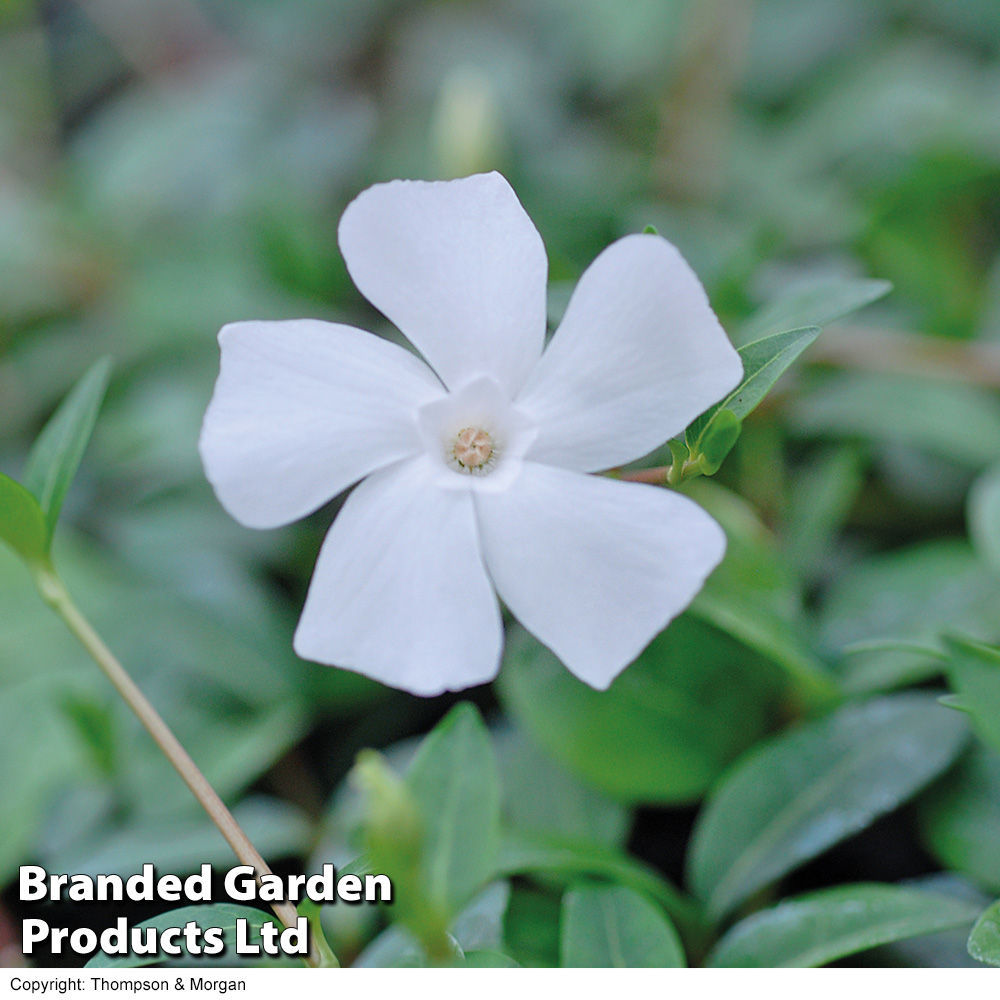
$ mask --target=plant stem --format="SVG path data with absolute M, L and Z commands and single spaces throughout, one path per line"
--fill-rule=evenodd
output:
M 44 601 L 55 611 L 97 664 L 135 714 L 213 821 L 242 863 L 253 868 L 259 884 L 262 876 L 272 874 L 271 870 L 219 796 L 173 733 L 73 601 L 60 577 L 50 564 L 38 564 L 33 567 L 34 580 Z M 299 912 L 288 902 L 273 902 L 272 909 L 286 927 L 296 927 Z M 307 963 L 314 966 L 322 964 L 315 954 L 311 953 L 306 958 Z

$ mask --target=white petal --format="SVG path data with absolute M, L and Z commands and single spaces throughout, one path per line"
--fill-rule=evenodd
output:
M 539 424 L 539 434 L 527 456 L 531 460 L 594 472 L 638 459 L 683 430 L 696 417 L 737 385 L 742 375 L 742 363 L 710 307 L 703 287 L 674 246 L 656 235 L 632 235 L 619 240 L 601 253 L 579 280 L 558 331 L 515 402 Z
M 366 189 L 347 207 L 339 226 L 339 243 L 349 271 L 358 289 L 410 339 L 452 390 L 477 375 L 491 375 L 513 396 L 540 355 L 545 335 L 547 260 L 541 239 L 507 181 L 495 172 L 447 182 L 395 181 Z
M 352 327 L 312 320 L 231 323 L 220 331 L 221 371 L 202 429 L 200 449 L 207 475 L 224 507 L 241 523 L 256 528 L 274 527 L 303 517 L 370 472 L 417 453 L 422 449 L 415 416 L 419 407 L 445 394 L 431 370 L 403 348 Z
M 713 519 L 686 497 L 656 487 L 592 477 L 567 470 L 526 462 L 519 479 L 507 493 L 475 495 L 484 555 L 496 589 L 515 616 L 577 676 L 596 689 L 605 689 L 663 627 L 689 604 L 725 551 L 725 535 Z
M 362 482 L 348 498 L 323 544 L 293 645 L 302 658 L 354 670 L 392 686 L 427 696 L 491 681 L 498 670 L 503 631 L 497 601 L 483 565 L 471 493 L 441 490 L 432 485 L 434 473 L 427 458 L 418 458 L 377 472 Z

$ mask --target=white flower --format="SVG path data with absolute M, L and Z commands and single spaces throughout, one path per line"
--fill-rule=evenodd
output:
M 293 645 L 302 658 L 347 668 L 417 694 L 430 695 L 490 681 L 499 669 L 503 636 L 498 594 L 516 617 L 580 679 L 602 690 L 694 596 L 724 553 L 725 538 L 717 524 L 689 499 L 665 489 L 586 475 L 638 459 L 676 434 L 740 381 L 742 367 L 693 272 L 670 243 L 655 235 L 630 235 L 609 246 L 582 275 L 558 330 L 545 348 L 547 260 L 542 240 L 504 177 L 494 173 L 446 182 L 395 181 L 363 191 L 348 207 L 339 226 L 339 244 L 355 285 L 420 351 L 427 363 L 397 345 L 349 326 L 313 320 L 234 323 L 223 328 L 221 371 L 199 444 L 207 474 L 225 508 L 247 527 L 270 528 L 304 517 L 356 482 L 322 547 Z

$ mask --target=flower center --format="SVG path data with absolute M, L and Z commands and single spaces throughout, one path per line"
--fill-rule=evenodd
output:
M 454 461 L 462 470 L 471 474 L 484 474 L 490 471 L 495 461 L 491 463 L 495 450 L 493 440 L 488 432 L 479 427 L 465 427 L 458 432 L 454 439 L 451 450 Z

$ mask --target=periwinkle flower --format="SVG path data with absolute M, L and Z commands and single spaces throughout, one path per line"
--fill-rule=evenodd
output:
M 221 504 L 240 522 L 255 529 L 281 526 L 307 515 L 355 483 L 322 546 L 293 646 L 302 658 L 343 667 L 422 696 L 465 688 L 495 677 L 504 643 L 498 594 L 514 615 L 580 679 L 603 690 L 691 600 L 724 553 L 726 539 L 717 524 L 688 498 L 661 488 L 590 475 L 640 458 L 670 438 L 737 384 L 743 370 L 695 275 L 670 243 L 656 235 L 629 235 L 606 248 L 582 275 L 557 332 L 545 346 L 547 259 L 541 239 L 505 178 L 493 172 L 448 182 L 396 181 L 368 188 L 349 205 L 339 225 L 339 244 L 358 289 L 398 327 L 425 359 L 381 338 L 342 324 L 310 320 L 234 323 L 221 330 L 221 373 L 205 419 L 200 452 Z

